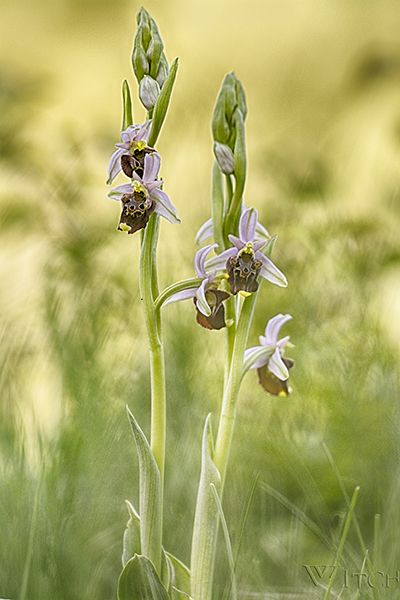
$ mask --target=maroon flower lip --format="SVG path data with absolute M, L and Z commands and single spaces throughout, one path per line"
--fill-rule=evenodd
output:
M 197 312 L 197 322 L 205 328 L 210 329 L 219 330 L 226 327 L 225 316 L 225 311 L 223 302 L 230 297 L 229 293 L 225 291 L 217 289 L 208 289 L 205 294 L 208 304 L 211 309 L 211 314 L 208 316 L 204 315 L 197 306 L 197 302 L 196 298 L 193 298 Z
M 122 211 L 118 227 L 119 230 L 128 230 L 130 234 L 146 226 L 150 216 L 154 212 L 158 214 L 174 224 L 180 222 L 175 208 L 166 193 L 159 188 L 163 185 L 163 181 L 157 179 L 161 162 L 160 156 L 155 152 L 145 154 L 143 161 L 143 174 L 141 177 L 137 172 L 133 172 L 133 179 L 132 183 L 120 185 L 110 191 L 108 197 L 122 202 Z
M 121 231 L 127 230 L 122 226 L 125 225 L 129 228 L 128 234 L 132 234 L 141 229 L 145 228 L 152 213 L 154 212 L 156 205 L 154 201 L 148 198 L 143 198 L 140 194 L 136 193 L 129 196 L 124 196 L 121 198 L 122 210 L 117 229 Z

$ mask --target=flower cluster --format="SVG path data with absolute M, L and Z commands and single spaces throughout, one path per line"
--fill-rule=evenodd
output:
M 138 29 L 135 37 L 132 58 L 132 64 L 135 75 L 139 84 L 139 97 L 142 103 L 148 111 L 152 110 L 156 103 L 162 88 L 169 74 L 169 69 L 167 60 L 163 50 L 164 46 L 156 24 L 144 8 L 142 7 L 138 14 Z
M 151 132 L 151 120 L 147 120 L 143 125 L 131 125 L 121 133 L 122 142 L 116 144 L 117 149 L 113 154 L 109 162 L 107 184 L 111 184 L 121 170 L 127 177 L 131 178 L 131 183 L 114 187 L 107 196 L 121 202 L 122 208 L 118 229 L 132 234 L 146 226 L 150 217 L 153 212 L 158 213 L 172 223 L 180 223 L 177 212 L 166 193 L 160 189 L 164 182 L 158 178 L 161 162 L 161 158 L 154 148 L 149 147 L 147 143 Z
M 203 247 L 196 253 L 194 263 L 197 276 L 201 282 L 192 287 L 172 294 L 164 304 L 170 303 L 193 298 L 197 311 L 197 321 L 203 326 L 209 329 L 220 329 L 226 326 L 223 302 L 231 296 L 240 292 L 244 295 L 257 291 L 259 285 L 257 280 L 260 276 L 279 286 L 287 286 L 287 281 L 283 273 L 260 250 L 266 245 L 268 236 L 267 230 L 258 223 L 258 213 L 255 209 L 244 207 L 239 224 L 239 237 L 228 235 L 233 247 L 206 261 L 206 257 L 212 249 L 217 248 L 218 244 L 210 244 Z M 198 239 L 200 243 L 212 235 L 212 224 L 209 220 L 201 229 Z M 219 288 L 224 280 L 228 282 L 229 292 Z

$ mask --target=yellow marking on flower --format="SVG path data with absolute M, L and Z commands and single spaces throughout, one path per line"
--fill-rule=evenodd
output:
M 137 141 L 131 141 L 130 148 L 131 153 L 134 154 L 135 152 L 137 153 L 143 151 L 147 146 L 147 142 L 144 141 L 144 140 L 141 140 Z
M 250 296 L 251 296 L 251 292 L 247 292 L 243 290 L 241 290 L 240 289 L 239 294 L 245 298 L 246 298 Z
M 144 185 L 143 185 L 139 182 L 136 180 L 135 179 L 132 183 L 133 193 L 142 195 L 143 197 L 147 197 L 147 191 Z
M 227 328 L 231 327 L 234 323 L 234 319 L 227 319 L 225 322 L 225 324 Z
M 246 246 L 239 251 L 238 255 L 243 261 L 247 263 L 254 259 L 255 255 L 253 247 L 253 242 L 248 242 L 247 241 Z
M 131 230 L 131 226 L 128 225 L 124 223 L 122 223 L 121 222 L 120 227 L 121 230 L 129 232 Z

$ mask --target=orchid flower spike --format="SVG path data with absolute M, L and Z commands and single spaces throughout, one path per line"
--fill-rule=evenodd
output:
M 197 322 L 204 327 L 210 329 L 220 329 L 226 326 L 223 301 L 229 298 L 230 294 L 223 290 L 219 290 L 214 280 L 215 279 L 216 271 L 207 274 L 205 267 L 205 258 L 212 249 L 217 247 L 217 244 L 210 244 L 197 251 L 195 256 L 194 263 L 197 277 L 202 280 L 200 284 L 191 288 L 176 293 L 169 297 L 164 305 L 186 299 L 193 298 L 197 312 Z
M 292 318 L 290 314 L 279 314 L 269 320 L 265 330 L 265 336 L 259 336 L 260 346 L 253 347 L 246 350 L 244 356 L 244 365 L 249 369 L 258 369 L 259 382 L 270 395 L 289 395 L 290 389 L 287 383 L 289 376 L 289 370 L 294 367 L 294 361 L 283 356 L 285 346 L 289 345 L 289 335 L 278 340 L 278 336 L 280 329 L 286 322 Z
M 217 256 L 207 261 L 205 265 L 207 269 L 215 269 L 219 270 L 226 269 L 230 291 L 236 295 L 239 291 L 254 292 L 258 289 L 257 277 L 260 276 L 275 284 L 284 287 L 288 286 L 285 275 L 260 251 L 267 242 L 262 240 L 258 241 L 255 240 L 258 221 L 258 212 L 253 208 L 247 208 L 242 213 L 239 223 L 239 237 L 229 234 L 229 239 L 234 246 L 226 250 Z
M 157 152 L 144 155 L 143 168 L 143 175 L 139 176 L 137 172 L 133 172 L 133 182 L 129 184 L 120 185 L 110 191 L 108 197 L 122 202 L 122 210 L 118 226 L 118 230 L 128 231 L 129 235 L 145 227 L 152 213 L 155 212 L 169 221 L 174 224 L 180 222 L 175 208 L 166 193 L 159 189 L 164 181 L 156 179 L 160 168 L 161 159 Z
M 152 121 L 148 120 L 142 125 L 137 124 L 129 126 L 126 130 L 121 133 L 122 142 L 115 144 L 117 149 L 113 154 L 109 162 L 108 171 L 107 184 L 110 185 L 122 168 L 122 170 L 127 177 L 132 178 L 135 171 L 141 177 L 143 176 L 144 158 L 147 154 L 155 152 L 155 150 L 147 145 L 151 130 Z

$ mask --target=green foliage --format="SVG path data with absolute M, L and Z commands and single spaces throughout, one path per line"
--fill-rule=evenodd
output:
M 176 58 L 171 65 L 168 75 L 158 97 L 152 112 L 152 127 L 149 139 L 149 146 L 154 146 L 156 142 L 164 120 L 170 100 L 178 68 L 178 59 Z
M 157 571 L 160 571 L 161 563 L 161 524 L 162 516 L 160 511 L 161 505 L 161 488 L 160 473 L 149 445 L 146 438 L 129 409 L 127 409 L 129 420 L 135 441 L 139 459 L 140 479 L 140 490 L 139 494 L 140 502 L 140 539 L 141 551 L 148 559 L 152 561 Z
M 123 103 L 123 114 L 122 131 L 125 131 L 129 126 L 133 125 L 132 107 L 132 103 L 130 90 L 128 82 L 124 80 L 122 89 Z
M 126 501 L 130 517 L 125 530 L 123 538 L 123 546 L 122 563 L 124 568 L 126 564 L 135 554 L 141 554 L 140 533 L 140 516 L 139 516 L 130 502 Z
M 118 600 L 170 600 L 170 598 L 161 582 L 152 562 L 145 556 L 136 555 L 129 560 L 121 574 L 118 585 Z
M 218 534 L 218 527 L 219 515 L 212 488 L 213 484 L 218 493 L 221 488 L 221 477 L 212 459 L 212 435 L 210 425 L 210 415 L 208 415 L 204 428 L 202 446 L 202 465 L 196 507 L 196 515 L 193 530 L 191 563 L 191 595 L 202 600 L 211 600 L 213 581 L 212 577 L 216 547 L 215 540 Z
M 178 559 L 166 551 L 165 555 L 168 562 L 170 566 L 171 576 L 171 595 L 173 600 L 177 599 L 182 596 L 179 592 L 183 592 L 183 594 L 190 595 L 190 572 L 188 568 Z

